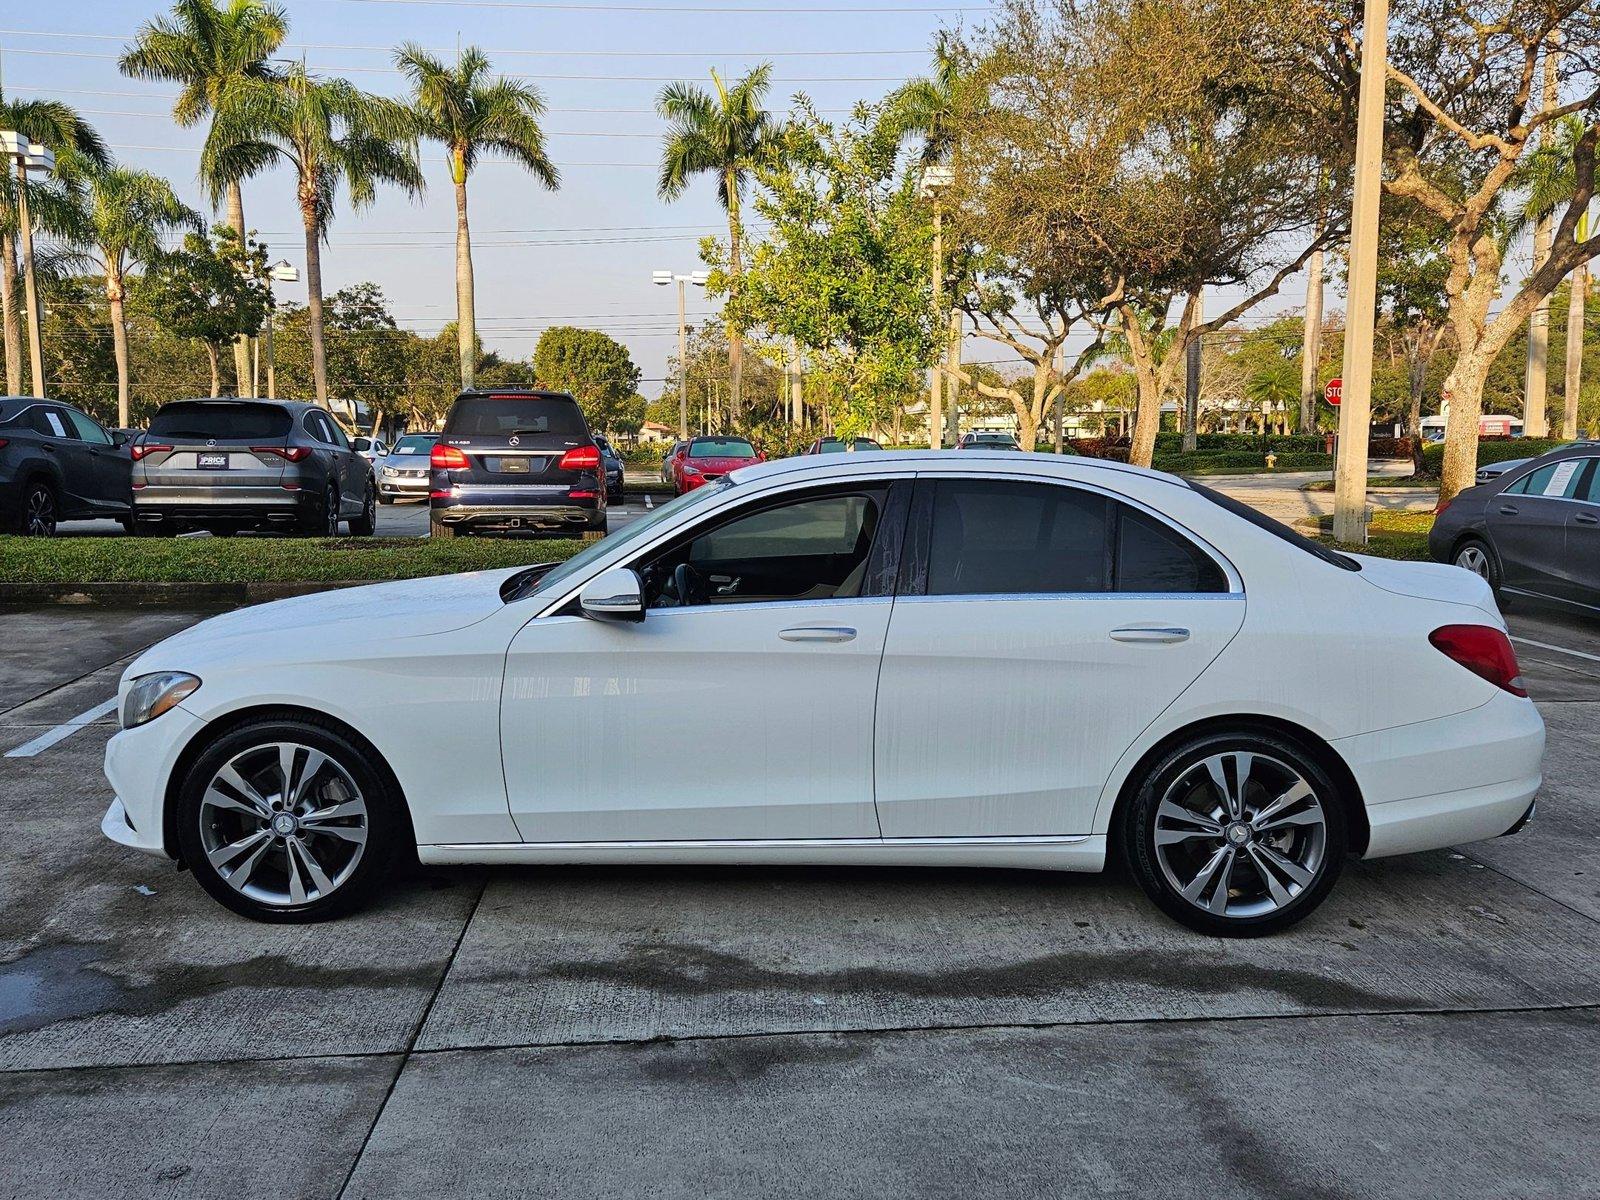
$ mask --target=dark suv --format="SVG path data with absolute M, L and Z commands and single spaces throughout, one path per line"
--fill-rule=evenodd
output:
M 377 493 L 371 464 L 357 452 L 327 410 L 305 402 L 244 399 L 171 401 L 156 413 L 147 432 L 134 443 L 132 491 L 136 533 L 170 533 L 183 526 L 201 528 L 223 536 L 245 528 L 282 529 L 336 537 L 341 521 L 348 521 L 351 534 L 366 536 L 375 532 Z
M 607 527 L 606 493 L 600 452 L 576 401 L 568 394 L 531 389 L 505 388 L 462 392 L 454 402 L 430 459 L 431 532 L 434 537 L 451 537 L 464 532 L 514 531 L 577 534 L 588 540 L 603 537 Z
M 79 409 L 54 401 L 23 397 L 0 397 L 0 532 L 37 536 L 53 536 L 58 520 L 112 518 L 128 524 L 130 511 L 129 454 L 125 437 L 111 433 Z

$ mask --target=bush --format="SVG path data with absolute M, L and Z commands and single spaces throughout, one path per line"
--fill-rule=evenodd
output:
M 1188 454 L 1156 454 L 1153 463 L 1154 469 L 1183 474 L 1204 474 L 1210 472 L 1224 472 L 1267 471 L 1264 453 L 1229 451 Z M 1290 453 L 1278 452 L 1274 471 L 1332 470 L 1333 456 L 1323 453 Z
M 1412 439 L 1408 437 L 1371 437 L 1369 441 L 1369 458 L 1409 459 L 1412 457 Z
M 1549 438 L 1500 438 L 1484 439 L 1480 438 L 1478 445 L 1476 465 L 1481 467 L 1486 464 L 1537 456 L 1569 443 L 1561 439 Z M 1426 444 L 1423 451 L 1425 472 L 1433 477 L 1441 473 L 1445 446 L 1443 442 Z
M 1262 435 L 1253 433 L 1203 433 L 1196 436 L 1197 451 L 1223 451 L 1265 453 L 1270 449 L 1277 453 L 1324 453 L 1327 445 L 1323 434 Z M 1181 453 L 1182 434 L 1177 432 L 1162 432 L 1157 434 L 1156 443 L 1157 456 L 1164 452 Z

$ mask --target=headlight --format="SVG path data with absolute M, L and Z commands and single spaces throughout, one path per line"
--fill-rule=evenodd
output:
M 134 680 L 125 700 L 121 715 L 122 728 L 133 728 L 160 716 L 197 690 L 201 683 L 200 678 L 181 672 L 161 672 L 139 677 Z
M 682 470 L 685 475 L 692 475 L 697 476 L 701 474 L 700 469 L 684 463 Z
M 382 469 L 382 474 L 387 477 L 392 477 L 396 476 L 400 473 L 395 467 L 385 466 Z

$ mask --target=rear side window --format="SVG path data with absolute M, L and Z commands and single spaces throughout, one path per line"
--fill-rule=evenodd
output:
M 34 431 L 49 437 L 75 439 L 77 435 L 68 426 L 66 416 L 63 411 L 42 406 L 37 406 L 29 410 L 27 417 L 28 424 Z
M 164 406 L 151 421 L 148 435 L 153 439 L 211 439 L 226 440 L 279 439 L 288 436 L 293 424 L 289 411 L 273 404 L 177 402 Z
M 574 400 L 557 397 L 525 396 L 460 397 L 452 407 L 444 429 L 446 435 L 462 437 L 496 437 L 526 434 L 549 434 L 570 437 L 588 437 L 589 431 L 581 411 Z
M 935 483 L 926 590 L 928 595 L 972 595 L 1103 592 L 1109 589 L 1108 500 L 1097 494 L 1061 486 L 997 480 L 948 480 Z
M 1591 458 L 1587 460 L 1589 467 L 1584 480 L 1580 485 L 1576 498 L 1591 503 L 1600 503 L 1600 459 Z
M 1118 515 L 1115 588 L 1118 592 L 1193 593 L 1223 592 L 1229 588 L 1224 573 L 1211 556 L 1169 526 L 1126 505 L 1115 504 Z

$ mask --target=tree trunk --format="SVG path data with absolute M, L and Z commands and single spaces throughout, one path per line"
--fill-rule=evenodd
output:
M 241 334 L 233 341 L 233 362 L 237 383 L 236 394 L 242 396 L 255 389 L 249 387 L 250 373 L 249 334 Z M 229 224 L 240 239 L 241 246 L 245 244 L 246 235 L 242 199 L 242 189 L 239 183 L 230 183 L 227 188 L 226 204 Z
M 305 229 L 307 289 L 308 299 L 308 329 L 311 346 L 315 396 L 316 404 L 328 409 L 328 390 L 324 336 L 324 323 L 320 251 L 320 241 L 313 199 L 308 199 L 306 185 L 302 184 L 302 212 Z
M 1538 302 L 1528 320 L 1528 342 L 1525 375 L 1523 434 L 1527 437 L 1543 437 L 1548 435 L 1547 392 L 1549 318 L 1549 299 L 1546 295 Z M 1547 215 L 1537 222 L 1533 239 L 1533 264 L 1536 271 L 1549 256 L 1552 237 L 1552 221 Z
M 1578 430 L 1578 415 L 1584 342 L 1584 317 L 1587 281 L 1587 268 L 1581 265 L 1572 272 L 1569 280 L 1570 292 L 1566 324 L 1566 339 L 1564 397 L 1561 437 L 1568 440 L 1576 439 Z
M 1185 394 L 1181 420 L 1182 434 L 1181 448 L 1184 453 L 1191 453 L 1197 450 L 1197 442 L 1203 347 L 1199 338 L 1193 338 L 1187 346 L 1185 353 Z M 1186 309 L 1193 314 L 1192 323 L 1201 321 L 1203 299 L 1201 291 L 1197 290 L 1188 295 Z
M 16 305 L 17 273 L 14 244 L 11 235 L 0 235 L 0 309 L 3 309 L 4 349 L 7 394 L 20 395 L 22 388 L 22 356 L 20 323 Z
M 952 309 L 949 318 L 946 353 L 948 369 L 946 373 L 946 417 L 948 432 L 946 444 L 954 446 L 959 440 L 959 417 L 960 383 L 958 373 L 960 369 L 962 345 L 960 313 Z
M 475 374 L 476 340 L 474 280 L 470 240 L 465 174 L 461 156 L 457 153 L 451 167 L 457 178 L 455 185 L 456 215 L 456 287 L 458 338 L 461 384 L 463 390 L 473 388 Z
M 105 287 L 110 312 L 117 377 L 119 427 L 126 428 L 131 425 L 129 394 L 130 373 L 129 352 L 124 307 L 124 282 L 119 256 L 108 254 Z
M 42 307 L 38 294 L 33 251 L 31 220 L 27 203 L 26 168 L 19 158 L 16 167 L 17 176 L 16 195 L 27 326 L 32 394 L 39 397 L 46 396 L 42 351 Z
M 730 171 L 726 177 L 730 241 L 729 274 L 731 278 L 730 297 L 736 296 L 742 272 L 741 248 L 741 231 L 736 172 Z M 738 419 L 742 419 L 742 374 L 744 343 L 742 331 L 731 321 L 728 325 L 731 409 Z
M 220 366 L 218 350 L 214 343 L 208 341 L 204 343 L 208 357 L 211 381 L 211 389 L 210 394 L 213 399 L 220 396 Z
M 1445 449 L 1441 476 L 1440 497 L 1447 501 L 1475 482 L 1479 425 L 1483 387 L 1494 356 L 1486 353 L 1481 343 L 1462 350 L 1443 385 L 1443 395 L 1448 407 Z
M 1302 358 L 1299 433 L 1311 434 L 1316 432 L 1316 405 L 1320 397 L 1320 362 L 1323 316 L 1323 252 L 1319 250 L 1313 253 L 1308 262 L 1308 279 L 1302 347 Z

